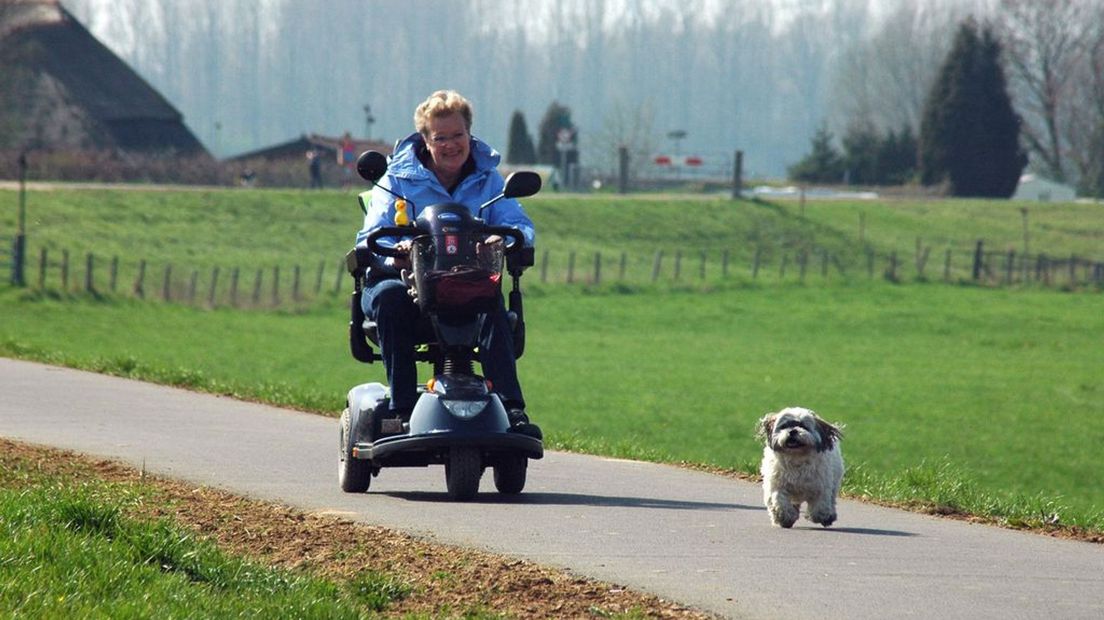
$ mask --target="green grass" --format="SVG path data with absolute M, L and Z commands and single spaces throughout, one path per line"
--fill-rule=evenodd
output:
M 328 581 L 299 572 L 271 568 L 228 554 L 168 520 L 141 520 L 125 516 L 127 508 L 141 503 L 159 501 L 154 491 L 90 480 L 74 485 L 70 479 L 25 468 L 0 471 L 0 615 L 24 618 L 93 617 L 247 617 L 360 618 L 384 608 L 407 592 L 392 579 L 367 571 L 346 584 Z
M 993 511 L 1027 521 L 1044 512 L 1060 512 L 1061 520 L 1104 528 L 1104 490 L 1094 483 L 1104 472 L 1094 448 L 1104 437 L 1102 388 L 1104 304 L 1098 291 L 1064 293 L 1032 286 L 1000 289 L 914 282 L 897 287 L 852 271 L 847 277 L 778 282 L 779 254 L 816 246 L 860 258 L 859 213 L 865 214 L 864 241 L 881 256 L 898 250 L 905 265 L 918 237 L 933 248 L 968 252 L 979 237 L 993 250 L 1023 247 L 1022 204 L 998 201 L 820 201 L 775 203 L 695 197 L 551 196 L 525 201 L 539 229 L 538 245 L 561 262 L 568 251 L 578 252 L 578 274 L 589 269 L 591 252 L 603 252 L 605 274 L 617 273 L 607 262 L 626 252 L 631 273 L 648 273 L 656 249 L 669 258 L 681 250 L 686 261 L 681 281 L 608 283 L 597 287 L 541 285 L 533 272 L 527 279 L 528 350 L 519 367 L 533 414 L 554 445 L 582 451 L 754 470 L 759 449 L 751 438 L 753 423 L 764 413 L 792 403 L 809 406 L 849 426 L 843 449 L 855 473 L 847 479 L 853 493 L 910 502 L 921 496 L 985 514 Z M 383 367 L 358 365 L 347 355 L 345 301 L 329 293 L 292 311 L 207 310 L 109 297 L 0 289 L 0 354 L 33 358 L 330 413 L 340 410 L 347 388 L 362 381 L 383 381 Z M 29 194 L 31 247 L 70 248 L 74 257 L 93 250 L 100 256 L 146 257 L 196 269 L 338 262 L 361 222 L 353 195 L 334 192 L 210 190 L 190 192 L 57 190 Z M 1104 211 L 1099 205 L 1029 205 L 1030 251 L 1101 258 Z M 706 280 L 696 277 L 696 253 L 731 252 L 733 275 L 723 280 L 712 262 Z M 0 239 L 13 227 L 16 192 L 1 192 Z M 755 282 L 747 276 L 747 261 L 761 243 L 771 264 Z
M 740 201 L 698 196 L 547 195 L 526 199 L 526 207 L 537 226 L 539 250 L 550 252 L 557 278 L 566 267 L 568 252 L 576 252 L 578 274 L 591 270 L 594 252 L 602 252 L 606 278 L 616 272 L 620 253 L 627 254 L 629 277 L 648 279 L 656 251 L 664 251 L 663 277 L 671 277 L 675 252 L 684 254 L 683 278 L 694 276 L 699 253 L 707 252 L 710 278 L 718 276 L 721 251 L 728 251 L 734 272 L 747 273 L 752 255 L 761 247 L 765 270 L 776 274 L 784 253 L 795 259 L 798 252 L 827 250 L 858 271 L 865 271 L 859 227 L 860 213 L 865 220 L 862 239 L 882 257 L 897 251 L 903 263 L 910 264 L 918 238 L 933 249 L 928 273 L 937 272 L 943 250 L 954 250 L 958 264 L 966 260 L 977 239 L 986 239 L 986 248 L 999 252 L 1024 247 L 1022 207 L 1029 208 L 1029 251 L 1059 257 L 1077 255 L 1103 261 L 1104 207 L 1091 204 L 1036 204 L 975 200 L 808 201 L 803 211 L 795 201 Z M 244 296 L 256 270 L 280 267 L 285 278 L 295 264 L 303 268 L 304 289 L 314 287 L 318 265 L 325 265 L 324 289 L 332 289 L 336 270 L 363 220 L 354 194 L 335 191 L 211 189 L 189 191 L 60 189 L 27 192 L 29 281 L 37 282 L 37 262 L 42 248 L 48 251 L 50 286 L 56 286 L 62 250 L 70 252 L 72 287 L 78 286 L 88 252 L 96 254 L 99 286 L 104 289 L 106 266 L 112 257 L 119 257 L 121 289 L 135 281 L 139 260 L 147 261 L 147 290 L 158 290 L 165 265 L 172 264 L 177 280 L 188 280 L 191 270 L 199 271 L 201 292 L 213 267 L 221 267 L 224 287 L 231 269 L 242 269 Z M 18 192 L 0 189 L 0 240 L 9 240 L 16 226 Z
M 868 473 L 868 481 L 855 492 L 871 494 L 913 467 L 948 464 L 982 494 L 1005 503 L 1041 496 L 1065 506 L 1062 516 L 1068 522 L 1103 524 L 1104 489 L 1088 481 L 1104 478 L 1104 463 L 1096 457 L 1104 427 L 1086 422 L 1103 416 L 1104 301 L 1099 295 L 927 285 L 897 286 L 880 283 L 813 287 L 790 285 L 720 287 L 711 291 L 531 288 L 527 303 L 528 347 L 519 367 L 532 413 L 553 445 L 579 451 L 665 461 L 684 461 L 754 472 L 760 451 L 751 434 L 758 417 L 793 403 L 811 407 L 848 426 L 844 449 L 848 462 Z M 0 297 L 0 352 L 326 412 L 339 412 L 347 388 L 364 381 L 384 381 L 382 367 L 357 365 L 345 351 L 345 310 L 334 301 L 300 313 L 209 311 L 172 305 L 82 298 L 56 299 L 8 289 Z

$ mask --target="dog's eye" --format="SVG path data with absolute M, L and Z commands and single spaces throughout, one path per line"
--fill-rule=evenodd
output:
M 790 419 L 779 423 L 776 427 L 777 430 L 782 430 L 791 428 L 799 426 L 799 423 L 795 420 Z

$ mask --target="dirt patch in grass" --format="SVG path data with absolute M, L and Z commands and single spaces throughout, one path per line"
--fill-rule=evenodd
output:
M 350 580 L 368 571 L 398 580 L 409 593 L 386 608 L 385 616 L 426 615 L 433 617 L 504 617 L 527 618 L 572 617 L 710 618 L 714 616 L 617 585 L 596 581 L 520 560 L 471 549 L 433 543 L 394 530 L 349 521 L 333 515 L 307 513 L 284 506 L 245 498 L 215 489 L 152 476 L 115 461 L 92 459 L 69 452 L 0 439 L 0 466 L 9 471 L 21 470 L 66 476 L 75 482 L 92 479 L 151 488 L 153 500 L 142 501 L 129 509 L 128 517 L 145 518 L 169 517 L 229 551 L 274 566 L 306 571 L 336 580 Z

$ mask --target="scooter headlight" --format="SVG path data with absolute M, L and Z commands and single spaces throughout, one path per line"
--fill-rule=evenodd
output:
M 489 401 L 487 400 L 460 400 L 440 399 L 441 404 L 453 415 L 462 419 L 469 419 L 474 417 L 483 411 L 486 407 Z

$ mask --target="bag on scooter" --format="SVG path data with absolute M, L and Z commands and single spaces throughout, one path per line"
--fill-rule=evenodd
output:
M 433 307 L 459 313 L 483 313 L 493 311 L 500 295 L 501 273 L 470 266 L 457 266 L 448 271 L 435 271 L 426 274 L 428 288 L 430 292 L 426 303 Z

